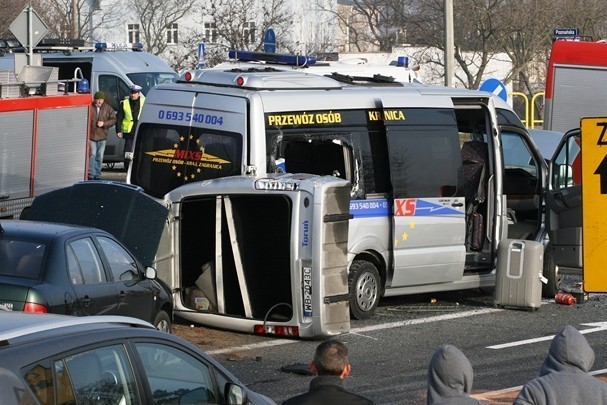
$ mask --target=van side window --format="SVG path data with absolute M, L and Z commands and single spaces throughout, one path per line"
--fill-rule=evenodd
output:
M 120 101 L 129 94 L 129 88 L 125 82 L 117 76 L 113 75 L 99 75 L 99 90 L 105 93 L 105 102 L 109 104 L 115 110 L 117 110 Z
M 458 179 L 462 163 L 460 154 L 459 135 L 456 127 L 428 126 L 412 126 L 408 127 L 389 127 L 387 133 L 390 165 L 394 198 L 429 197 L 447 197 L 456 196 L 461 192 L 458 188 Z
M 325 130 L 321 132 L 306 132 L 286 131 L 278 133 L 272 132 L 268 133 L 268 141 L 269 159 L 266 171 L 271 172 L 306 173 L 339 177 L 350 181 L 352 185 L 352 198 L 363 198 L 368 194 L 387 192 L 387 175 L 382 179 L 377 179 L 377 172 L 386 172 L 377 168 L 383 167 L 383 163 L 374 161 L 376 145 L 372 144 L 370 133 L 363 129 L 345 133 L 340 129 L 332 133 Z

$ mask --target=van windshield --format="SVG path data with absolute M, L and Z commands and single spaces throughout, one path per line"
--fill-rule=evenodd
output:
M 160 199 L 167 193 L 180 186 L 191 182 L 211 179 L 241 174 L 242 146 L 242 135 L 237 133 L 184 126 L 151 124 L 143 123 L 138 130 L 130 179 L 131 183 L 141 186 L 147 194 Z
M 151 73 L 153 72 L 143 72 L 141 73 L 134 73 L 126 74 L 133 83 L 142 87 L 142 92 L 145 96 L 151 88 L 157 85 L 164 83 L 168 83 L 175 82 L 179 76 L 175 73 L 167 72 Z

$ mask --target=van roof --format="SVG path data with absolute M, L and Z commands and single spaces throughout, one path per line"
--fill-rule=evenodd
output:
M 393 83 L 373 83 L 369 82 L 359 83 L 349 83 L 345 80 L 338 81 L 329 75 L 321 75 L 305 73 L 300 70 L 285 71 L 272 68 L 240 70 L 242 69 L 214 69 L 207 69 L 195 70 L 184 73 L 176 83 L 164 84 L 156 87 L 160 90 L 184 90 L 184 83 L 194 91 L 199 91 L 204 88 L 213 92 L 217 91 L 221 88 L 232 88 L 232 91 L 226 89 L 225 92 L 233 92 L 268 91 L 273 92 L 279 90 L 296 92 L 302 96 L 311 90 L 339 90 L 357 92 L 380 91 L 384 94 L 396 94 L 409 93 L 421 95 L 456 97 L 476 97 L 483 98 L 492 97 L 496 106 L 500 108 L 512 109 L 507 103 L 498 97 L 486 92 L 475 90 L 417 83 L 405 83 L 399 82 Z M 190 74 L 190 80 L 186 80 Z M 385 87 L 390 84 L 394 85 Z
M 66 55 L 62 53 L 47 53 L 43 54 L 43 60 L 48 61 L 90 61 L 95 65 L 94 69 L 98 71 L 121 71 L 126 73 L 147 71 L 148 72 L 163 72 L 174 73 L 174 70 L 156 55 L 146 52 L 121 51 L 103 52 L 87 51 L 85 52 L 76 52 Z

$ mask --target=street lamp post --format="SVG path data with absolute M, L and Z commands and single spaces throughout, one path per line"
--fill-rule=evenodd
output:
M 453 0 L 444 0 L 445 17 L 445 47 L 444 51 L 445 73 L 445 86 L 452 87 L 453 85 L 454 57 L 454 39 L 453 16 Z

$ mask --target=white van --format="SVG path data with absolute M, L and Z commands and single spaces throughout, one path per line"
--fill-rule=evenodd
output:
M 93 47 L 76 47 L 69 45 L 69 41 L 64 45 L 43 45 L 36 47 L 34 56 L 42 57 L 42 65 L 59 67 L 58 81 L 67 83 L 70 91 L 75 92 L 80 79 L 87 79 L 91 95 L 98 91 L 103 91 L 105 95 L 105 102 L 117 110 L 120 101 L 129 95 L 129 88 L 134 84 L 141 86 L 143 96 L 155 85 L 176 81 L 178 75 L 169 65 L 157 56 L 143 51 L 141 44 L 128 44 L 98 43 Z M 112 167 L 116 162 L 123 162 L 124 158 L 123 150 L 124 140 L 117 137 L 114 126 L 109 132 L 103 161 Z M 6 69 L 15 69 L 20 70 L 20 66 L 15 66 L 15 56 L 20 54 L 7 53 L 0 56 L 0 66 Z
M 137 131 L 133 164 L 127 181 L 142 187 L 147 194 L 159 198 L 183 185 L 226 176 L 253 175 L 280 172 L 330 175 L 350 181 L 350 223 L 348 237 L 348 273 L 350 313 L 357 319 L 372 317 L 380 297 L 493 286 L 495 281 L 496 253 L 500 239 L 513 238 L 544 241 L 543 210 L 546 164 L 516 114 L 507 103 L 485 92 L 395 82 L 379 78 L 366 80 L 338 75 L 330 77 L 265 68 L 264 69 L 216 69 L 185 72 L 177 83 L 157 86 L 149 92 Z M 183 265 L 188 259 L 176 252 L 168 269 L 174 280 L 192 280 L 194 276 Z M 176 310 L 196 310 L 187 300 L 184 284 L 173 285 Z M 285 286 L 268 283 L 261 292 L 268 295 Z M 265 227 L 259 223 L 258 238 L 264 238 Z M 194 226 L 186 237 L 196 238 Z M 197 255 L 194 248 L 186 254 Z

